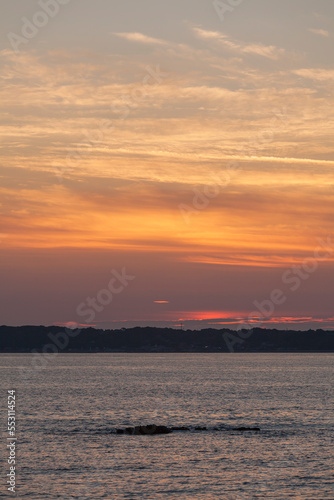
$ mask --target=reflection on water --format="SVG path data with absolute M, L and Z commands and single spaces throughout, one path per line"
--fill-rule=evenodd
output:
M 331 384 L 333 355 L 327 354 L 67 354 L 50 357 L 46 370 L 35 370 L 29 384 L 23 384 L 18 367 L 30 364 L 30 355 L 0 355 L 0 374 L 4 389 L 16 387 L 18 391 L 19 498 L 38 499 L 175 499 L 296 499 L 300 500 L 333 499 L 332 417 Z M 260 426 L 261 432 L 236 433 L 231 431 L 177 432 L 167 435 L 147 436 L 111 435 L 113 428 L 149 423 L 172 425 L 195 425 Z

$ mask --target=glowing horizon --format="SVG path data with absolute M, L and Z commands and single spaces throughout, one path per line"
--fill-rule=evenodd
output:
M 213 321 L 242 319 L 255 311 L 254 302 L 266 300 L 274 289 L 281 289 L 287 300 L 275 306 L 274 314 L 266 319 L 267 324 L 332 324 L 333 312 L 329 297 L 332 292 L 334 252 L 334 230 L 331 210 L 334 200 L 334 158 L 331 131 L 334 125 L 333 65 L 331 55 L 334 30 L 333 4 L 328 2 L 304 9 L 305 19 L 301 23 L 297 6 L 284 0 L 284 10 L 290 14 L 290 32 L 284 31 L 285 18 L 278 7 L 257 0 L 253 6 L 243 3 L 222 23 L 212 5 L 196 0 L 191 12 L 177 3 L 159 7 L 166 17 L 166 26 L 138 15 L 137 21 L 119 4 L 117 23 L 111 6 L 104 5 L 110 16 L 110 26 L 106 26 L 93 4 L 83 3 L 78 27 L 75 23 L 79 6 L 74 3 L 62 7 L 62 12 L 15 52 L 10 35 L 0 43 L 2 121 L 1 126 L 1 252 L 5 286 L 2 291 L 3 323 L 84 324 L 76 312 L 78 304 L 107 286 L 110 269 L 125 269 L 137 278 L 102 311 L 96 310 L 98 322 L 112 325 L 114 321 L 137 322 Z M 300 278 L 299 290 L 292 290 L 282 277 L 296 266 L 302 268 L 315 261 L 316 268 Z M 17 6 L 6 5 L 8 20 L 6 32 L 19 33 L 21 13 Z M 29 0 L 26 4 L 27 18 L 32 18 L 36 6 Z

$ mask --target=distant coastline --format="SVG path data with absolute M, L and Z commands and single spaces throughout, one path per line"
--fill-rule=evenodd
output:
M 73 329 L 56 326 L 22 326 L 18 327 L 8 326 L 0 326 L 0 353 L 27 353 L 31 352 L 54 353 L 92 353 L 96 352 L 133 353 L 186 353 L 257 352 L 334 352 L 334 332 L 329 330 L 312 330 L 304 331 L 255 328 L 251 330 L 241 330 L 237 332 L 229 329 L 179 330 L 168 328 L 140 327 L 112 330 L 103 330 L 91 328 Z

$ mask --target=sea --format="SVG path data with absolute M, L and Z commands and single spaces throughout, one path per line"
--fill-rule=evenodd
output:
M 51 354 L 0 354 L 1 406 L 1 498 L 15 497 L 20 499 L 45 500 L 63 499 L 158 500 L 218 500 L 274 499 L 317 500 L 334 499 L 333 418 L 333 353 L 101 353 L 77 354 L 55 353 Z M 15 495 L 7 490 L 8 457 L 7 396 L 10 390 L 15 390 L 16 439 L 15 444 Z M 171 434 L 151 435 L 115 434 L 116 429 L 147 424 L 189 427 L 190 431 L 175 431 Z M 233 429 L 240 427 L 259 427 L 261 431 L 238 431 Z M 194 430 L 204 426 L 208 430 Z

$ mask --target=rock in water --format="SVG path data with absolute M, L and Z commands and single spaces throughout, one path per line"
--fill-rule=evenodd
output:
M 168 434 L 174 431 L 205 431 L 210 430 L 204 426 L 189 427 L 183 426 L 177 426 L 169 427 L 162 425 L 148 424 L 150 425 L 143 425 L 132 427 L 128 427 L 124 429 L 120 428 L 115 429 L 117 434 L 142 435 Z M 219 426 L 212 428 L 212 430 L 221 431 L 260 431 L 260 427 L 244 427 L 244 426 L 232 428 Z
M 125 431 L 126 434 L 139 435 L 145 435 L 166 434 L 173 432 L 170 428 L 162 425 L 148 424 L 150 425 L 146 425 L 131 427 L 126 428 Z M 117 430 L 118 433 L 120 433 L 121 430 Z
M 231 430 L 238 431 L 260 431 L 260 428 L 258 427 L 236 427 L 238 428 L 234 428 Z

